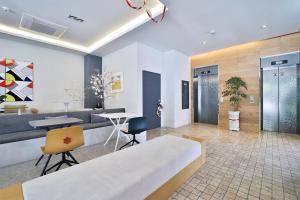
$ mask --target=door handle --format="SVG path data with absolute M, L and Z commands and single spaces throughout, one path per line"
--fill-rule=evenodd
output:
M 156 114 L 158 117 L 161 117 L 161 113 L 163 109 L 163 104 L 162 106 L 161 100 L 158 100 Z

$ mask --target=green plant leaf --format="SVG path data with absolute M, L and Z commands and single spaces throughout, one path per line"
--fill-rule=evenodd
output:
M 248 89 L 247 86 L 246 82 L 245 82 L 239 77 L 232 77 L 226 81 L 225 82 L 225 88 L 222 92 L 222 96 L 225 97 L 229 96 L 229 102 L 234 108 L 238 108 L 239 106 L 240 101 L 244 98 L 247 98 L 247 94 L 242 90 L 246 90 Z

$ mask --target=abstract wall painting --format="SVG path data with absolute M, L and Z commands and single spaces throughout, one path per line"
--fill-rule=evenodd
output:
M 5 66 L 4 66 L 0 64 L 0 96 L 5 94 L 5 86 L 4 88 L 5 84 Z
M 123 91 L 123 73 L 121 72 L 117 72 L 119 73 L 114 73 L 112 78 L 113 80 L 111 88 L 111 93 L 118 93 Z
M 4 58 L 0 60 L 0 95 L 6 94 L 6 102 L 27 101 L 33 101 L 33 71 L 34 65 L 32 62 L 15 60 L 13 59 Z

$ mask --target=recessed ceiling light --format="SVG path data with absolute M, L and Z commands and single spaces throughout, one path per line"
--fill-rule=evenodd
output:
M 217 32 L 213 29 L 212 29 L 208 32 L 212 35 L 215 35 L 216 33 Z
M 261 29 L 265 29 L 264 30 L 268 28 L 269 27 L 265 24 L 263 24 L 262 26 L 261 24 Z

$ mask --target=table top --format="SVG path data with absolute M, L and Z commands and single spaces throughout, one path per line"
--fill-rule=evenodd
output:
M 83 120 L 76 118 L 53 118 L 55 119 L 50 119 L 38 120 L 30 121 L 29 123 L 32 127 L 37 128 L 49 127 L 54 126 L 66 125 L 82 123 L 83 121 Z
M 137 117 L 139 116 L 133 113 L 104 113 L 102 114 L 97 114 L 100 116 L 106 118 L 114 119 L 125 118 L 132 118 Z

